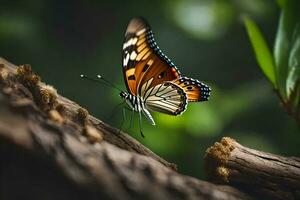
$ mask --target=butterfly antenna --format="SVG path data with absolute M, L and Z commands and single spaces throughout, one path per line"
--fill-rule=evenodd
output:
M 96 82 L 107 86 L 110 87 L 111 87 L 120 91 L 123 91 L 117 87 L 113 84 L 105 79 L 103 79 L 103 77 L 99 75 L 97 75 L 97 79 L 92 78 L 82 74 L 79 76 L 84 79 L 86 79 L 90 81 Z
M 120 89 L 115 85 L 106 79 L 102 76 L 98 74 L 97 77 L 99 79 L 106 83 L 106 84 L 111 86 L 112 87 L 120 91 L 123 91 Z

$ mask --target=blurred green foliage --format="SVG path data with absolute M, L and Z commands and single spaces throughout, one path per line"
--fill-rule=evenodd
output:
M 275 0 L 169 0 L 138 1 L 130 0 L 125 2 L 116 0 L 108 1 L 67 1 L 39 0 L 17 1 L 2 0 L 0 10 L 0 55 L 16 64 L 30 63 L 35 71 L 48 83 L 54 85 L 61 94 L 77 102 L 88 109 L 92 114 L 117 127 L 121 127 L 122 115 L 121 109 L 111 118 L 111 113 L 116 104 L 122 102 L 116 90 L 81 80 L 79 74 L 95 75 L 99 73 L 125 90 L 121 65 L 121 50 L 124 34 L 128 21 L 135 16 L 144 16 L 151 25 L 157 42 L 162 50 L 179 68 L 183 75 L 195 78 L 203 81 L 212 87 L 212 94 L 209 102 L 189 104 L 187 111 L 181 116 L 175 117 L 154 113 L 157 126 L 151 126 L 144 119 L 143 127 L 146 138 L 141 138 L 138 129 L 137 115 L 135 115 L 134 127 L 127 131 L 155 152 L 170 161 L 177 163 L 180 172 L 199 177 L 203 176 L 203 158 L 205 150 L 223 136 L 230 136 L 247 146 L 275 153 L 287 155 L 300 156 L 299 147 L 299 127 L 283 111 L 271 87 L 258 69 L 241 19 L 245 14 L 258 23 L 266 44 L 274 41 L 280 10 Z M 126 130 L 129 125 L 129 114 L 127 114 L 126 122 L 122 128 Z M 279 27 L 285 19 L 281 14 Z M 295 48 L 294 53 L 298 53 Z
M 300 2 L 295 0 L 288 0 L 284 1 L 278 1 L 281 8 L 281 13 L 274 49 L 274 59 L 263 37 L 258 28 L 253 21 L 246 17 L 245 20 L 245 24 L 256 55 L 257 60 L 262 70 L 271 82 L 276 91 L 277 91 L 284 108 L 286 109 L 288 113 L 294 117 L 300 124 L 300 57 L 300 16 L 299 12 L 300 6 Z

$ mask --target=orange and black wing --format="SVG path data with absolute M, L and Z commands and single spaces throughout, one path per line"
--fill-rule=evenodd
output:
M 209 98 L 211 89 L 210 88 L 210 87 L 203 83 L 197 80 L 190 78 L 186 77 L 182 77 L 174 81 L 174 83 L 180 86 L 188 96 L 188 101 L 190 102 L 207 101 Z
M 180 77 L 180 73 L 176 67 L 161 51 L 154 40 L 153 34 L 151 28 L 145 20 L 141 18 L 133 18 L 130 22 L 127 28 L 125 36 L 125 40 L 123 46 L 123 65 L 124 77 L 128 91 L 132 94 L 141 96 L 150 88 L 162 83 L 166 81 L 172 81 L 177 79 Z M 148 81 L 151 79 L 151 83 Z

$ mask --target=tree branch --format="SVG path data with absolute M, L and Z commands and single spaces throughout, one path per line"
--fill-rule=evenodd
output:
M 116 129 L 105 124 L 101 121 L 88 114 L 88 112 L 75 103 L 57 94 L 54 88 L 41 82 L 39 77 L 33 73 L 28 65 L 24 65 L 19 68 L 0 58 L 0 177 L 0 199 L 118 199 L 213 199 L 251 199 L 249 196 L 230 186 L 217 185 L 179 174 L 175 170 L 175 165 L 165 161 L 125 133 L 121 133 Z
M 272 199 L 289 200 L 300 199 L 300 159 L 292 157 L 289 158 L 259 151 L 242 146 L 234 140 L 230 138 L 223 138 L 220 143 L 216 143 L 207 150 L 205 158 L 206 162 L 206 168 L 210 179 L 222 183 L 227 183 L 248 192 L 258 194 L 263 199 L 269 198 Z

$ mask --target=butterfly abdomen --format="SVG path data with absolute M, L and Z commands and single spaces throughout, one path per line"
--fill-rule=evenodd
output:
M 153 118 L 148 110 L 146 109 L 144 100 L 140 97 L 124 92 L 121 92 L 120 95 L 126 102 L 130 108 L 134 111 L 141 113 L 142 112 L 148 121 L 153 125 L 155 125 L 154 119 Z

